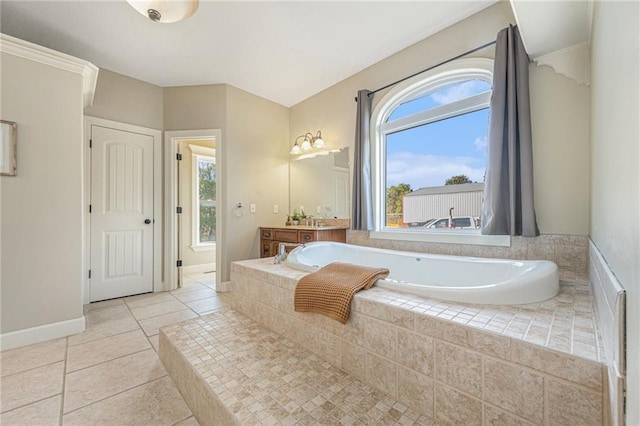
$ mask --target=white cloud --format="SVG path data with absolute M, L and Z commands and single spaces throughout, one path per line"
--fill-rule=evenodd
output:
M 479 165 L 479 160 L 471 157 L 451 157 L 419 154 L 404 152 L 389 155 L 387 159 L 387 186 L 396 185 L 400 183 L 409 183 L 414 190 L 424 187 L 437 186 L 442 186 L 449 177 L 456 175 L 465 174 L 473 181 L 482 182 L 484 178 L 485 169 L 484 165 Z
M 486 153 L 487 142 L 488 144 L 487 137 L 485 136 L 483 137 L 477 137 L 474 142 L 474 144 L 476 148 L 476 150 L 481 151 L 485 151 Z
M 471 96 L 471 95 L 481 93 L 486 84 L 485 82 L 477 80 L 470 80 L 460 84 L 456 84 L 443 90 L 439 90 L 429 96 L 440 105 L 447 104 Z

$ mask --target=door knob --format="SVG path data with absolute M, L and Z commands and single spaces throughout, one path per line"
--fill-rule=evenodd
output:
M 145 219 L 144 223 L 146 224 L 150 224 L 151 222 L 151 220 L 149 219 Z

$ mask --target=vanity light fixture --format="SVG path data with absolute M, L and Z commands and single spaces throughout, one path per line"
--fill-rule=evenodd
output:
M 321 135 L 321 131 L 318 130 L 315 136 L 312 133 L 308 132 L 306 134 L 298 136 L 295 140 L 294 145 L 289 153 L 292 155 L 298 155 L 304 152 L 308 152 L 312 150 L 321 149 L 326 145 Z M 302 138 L 302 142 L 299 145 L 298 141 Z
M 137 11 L 144 16 L 148 17 L 152 22 L 169 23 L 178 22 L 191 16 L 198 10 L 199 0 L 127 0 L 128 3 Z
M 322 140 L 321 131 L 320 132 L 318 129 L 317 134 L 314 138 L 313 144 L 314 148 L 319 149 L 323 148 L 325 144 L 323 138 Z
M 292 149 L 290 152 L 291 155 L 298 155 L 301 153 L 301 149 L 299 145 L 298 144 L 297 140 L 296 140 Z
M 312 145 L 310 141 L 307 137 L 306 134 L 302 143 L 300 146 L 301 150 L 304 151 L 308 151 L 312 149 Z

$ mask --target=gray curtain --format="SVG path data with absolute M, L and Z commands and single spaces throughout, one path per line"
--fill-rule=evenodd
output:
M 534 209 L 532 145 L 528 70 L 529 60 L 517 28 L 510 25 L 497 34 L 496 46 L 488 141 L 488 159 L 484 193 L 483 211 L 481 221 L 481 233 L 488 235 L 519 235 L 531 237 L 539 235 Z
M 373 208 L 372 195 L 371 162 L 370 129 L 371 107 L 373 95 L 367 90 L 359 90 L 357 98 L 357 109 L 355 138 L 354 161 L 354 172 L 352 198 L 352 212 L 351 229 L 358 230 L 369 230 L 373 229 Z

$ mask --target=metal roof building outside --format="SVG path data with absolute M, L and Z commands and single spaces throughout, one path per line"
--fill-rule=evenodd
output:
M 458 184 L 434 187 L 428 187 L 419 189 L 408 194 L 403 197 L 403 223 L 416 223 L 425 222 L 431 219 L 445 217 L 449 217 L 449 208 L 454 207 L 453 216 L 480 216 L 482 207 L 484 183 L 470 183 L 466 184 Z

